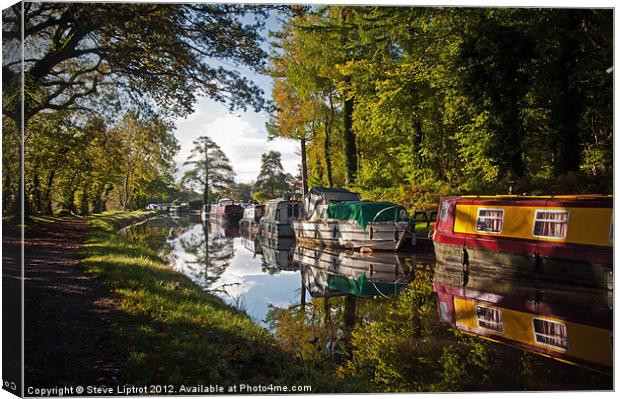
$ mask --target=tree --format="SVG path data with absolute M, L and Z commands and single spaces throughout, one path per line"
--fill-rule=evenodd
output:
M 236 72 L 214 64 L 214 59 L 261 68 L 264 54 L 259 44 L 260 34 L 267 8 L 238 5 L 194 4 L 145 4 L 25 3 L 15 4 L 3 14 L 3 41 L 5 45 L 19 42 L 21 21 L 25 22 L 24 31 L 25 55 L 24 64 L 26 100 L 24 104 L 24 117 L 26 122 L 34 115 L 45 110 L 76 109 L 100 110 L 102 105 L 92 102 L 94 96 L 105 94 L 108 88 L 118 90 L 122 102 L 132 101 L 140 103 L 143 109 L 157 107 L 160 112 L 167 111 L 178 116 L 190 113 L 198 95 L 206 95 L 218 101 L 227 102 L 230 107 L 244 109 L 248 104 L 259 110 L 264 104 L 259 88 Z M 21 59 L 3 64 L 3 93 L 19 90 Z M 19 114 L 19 102 L 7 102 L 3 110 L 4 114 L 17 121 Z M 254 23 L 245 23 L 252 14 L 257 17 Z
M 260 34 L 269 7 L 205 4 L 102 4 L 22 2 L 3 10 L 3 127 L 3 142 L 12 144 L 13 152 L 4 151 L 9 163 L 3 170 L 6 200 L 3 213 L 11 209 L 15 215 L 19 215 L 23 187 L 19 183 L 19 166 L 23 163 L 41 173 L 41 163 L 49 163 L 28 148 L 22 151 L 18 133 L 23 116 L 25 133 L 32 136 L 27 145 L 46 144 L 42 148 L 64 147 L 70 140 L 71 132 L 80 132 L 92 118 L 103 117 L 108 124 L 117 123 L 120 109 L 138 109 L 142 114 L 163 119 L 190 114 L 198 97 L 205 96 L 226 103 L 230 109 L 263 108 L 265 104 L 261 89 L 227 65 L 243 65 L 256 70 L 263 67 L 265 54 L 260 45 Z M 67 169 L 47 169 L 53 189 L 40 188 L 45 184 L 43 175 L 39 173 L 28 179 L 30 192 L 24 194 L 26 215 L 34 208 L 40 212 L 45 193 L 56 194 L 62 187 L 61 202 L 73 210 L 75 194 L 80 197 L 78 204 L 84 212 L 90 197 L 100 198 L 91 207 L 101 210 L 108 195 L 114 188 L 119 195 L 120 186 L 107 182 L 85 185 L 80 183 L 85 176 L 68 173 L 60 177 Z M 140 181 L 141 189 L 125 188 L 120 199 L 127 206 L 134 206 L 145 198 L 147 191 L 166 188 L 168 178 L 164 177 L 157 184 L 153 181 Z M 41 125 L 54 118 L 67 118 L 76 129 L 65 130 L 67 135 L 53 136 L 53 130 L 39 131 Z M 81 157 L 81 168 L 88 169 L 92 175 L 99 175 L 96 165 L 106 160 Z M 106 155 L 99 153 L 114 164 L 116 152 Z M 22 152 L 33 159 L 21 159 Z M 44 138 L 31 138 L 42 133 Z M 22 89 L 22 68 L 25 82 Z M 24 43 L 24 58 L 20 51 Z M 85 144 L 82 149 L 94 149 Z
M 237 197 L 240 202 L 244 202 L 249 203 L 252 199 L 252 194 L 254 187 L 252 183 L 249 184 L 245 183 L 237 183 L 235 189 L 236 199 Z
M 170 125 L 155 117 L 141 119 L 136 112 L 127 112 L 122 121 L 113 131 L 120 141 L 123 150 L 120 161 L 121 174 L 120 181 L 116 188 L 121 208 L 126 209 L 142 205 L 140 200 L 150 196 L 149 188 L 153 182 L 160 178 L 172 184 L 172 173 L 174 169 L 174 157 L 179 147 Z
M 194 141 L 194 146 L 188 159 L 183 165 L 191 167 L 183 175 L 183 182 L 193 186 L 198 186 L 198 190 L 203 192 L 203 204 L 208 204 L 213 199 L 213 195 L 230 195 L 234 190 L 234 178 L 235 174 L 228 158 L 218 145 L 207 136 L 202 136 Z
M 350 184 L 354 181 L 357 169 L 357 150 L 351 119 L 354 101 L 350 94 L 349 78 L 340 67 L 347 63 L 351 58 L 348 35 L 352 32 L 351 27 L 342 23 L 341 13 L 347 15 L 343 8 L 320 8 L 311 12 L 307 10 L 296 12 L 285 25 L 283 31 L 276 35 L 278 51 L 272 55 L 270 73 L 275 81 L 272 93 L 275 104 L 275 112 L 272 120 L 268 127 L 271 134 L 300 140 L 301 145 L 303 188 L 307 188 L 308 179 L 306 156 L 306 142 L 312 142 L 313 147 L 311 161 L 317 164 L 324 172 L 325 181 L 316 182 L 328 186 Z M 342 163 L 343 168 L 333 167 L 338 163 Z M 339 147 L 335 152 L 332 147 L 333 143 Z M 337 137 L 342 133 L 342 138 Z
M 271 151 L 262 154 L 261 167 L 259 174 L 256 180 L 254 198 L 259 201 L 263 201 L 268 199 L 272 199 L 282 195 L 286 191 L 290 190 L 293 180 L 292 176 L 284 171 L 281 161 L 281 154 L 276 151 Z

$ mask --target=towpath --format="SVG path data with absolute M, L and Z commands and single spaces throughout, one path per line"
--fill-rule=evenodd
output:
M 25 239 L 25 288 L 24 297 L 25 325 L 25 387 L 49 387 L 67 385 L 116 385 L 123 361 L 105 343 L 105 335 L 110 323 L 110 315 L 115 307 L 113 297 L 107 290 L 103 282 L 84 274 L 78 266 L 80 246 L 85 242 L 88 226 L 85 219 L 66 219 L 58 221 L 40 224 L 28 230 Z

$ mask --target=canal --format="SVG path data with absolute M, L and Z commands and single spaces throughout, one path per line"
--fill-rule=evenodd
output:
M 413 253 L 361 253 L 296 247 L 293 239 L 268 240 L 242 235 L 238 228 L 204 223 L 195 215 L 165 216 L 152 219 L 124 230 L 128 239 L 140 241 L 157 250 L 173 269 L 188 276 L 194 283 L 244 312 L 255 322 L 270 331 L 284 348 L 316 368 L 318 373 L 328 370 L 339 378 L 361 382 L 367 391 L 437 391 L 611 389 L 612 339 L 611 293 L 575 287 L 541 285 L 474 271 L 465 276 L 459 265 L 436 265 L 430 248 Z

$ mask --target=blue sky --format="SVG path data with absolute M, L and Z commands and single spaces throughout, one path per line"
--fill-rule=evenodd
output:
M 178 118 L 175 123 L 177 128 L 175 134 L 181 146 L 180 152 L 175 157 L 180 174 L 183 170 L 183 163 L 189 155 L 192 147 L 192 142 L 197 138 L 203 135 L 208 135 L 219 145 L 229 158 L 236 174 L 236 182 L 247 183 L 256 179 L 260 168 L 262 154 L 271 150 L 279 151 L 282 155 L 282 163 L 286 172 L 295 175 L 301 158 L 296 153 L 300 143 L 295 141 L 278 138 L 268 142 L 265 124 L 269 118 L 266 112 L 258 113 L 251 111 L 230 113 L 225 105 L 203 97 L 195 107 L 195 112 L 186 118 Z M 261 87 L 267 98 L 271 99 L 272 80 L 269 76 L 261 75 L 242 67 L 234 68 Z M 279 25 L 275 16 L 266 21 L 266 30 L 277 30 Z M 267 42 L 263 46 L 267 51 Z M 230 69 L 229 64 L 224 65 Z

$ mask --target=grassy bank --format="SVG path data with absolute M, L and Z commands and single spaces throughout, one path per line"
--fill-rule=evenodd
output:
M 174 271 L 151 249 L 129 240 L 117 233 L 119 228 L 146 217 L 143 212 L 96 215 L 89 222 L 91 227 L 86 245 L 82 249 L 83 254 L 82 267 L 90 274 L 105 279 L 118 304 L 109 341 L 127 361 L 124 373 L 126 383 L 189 384 L 311 384 L 323 378 L 308 374 L 307 368 L 292 356 L 279 348 L 270 334 L 252 321 L 247 315 L 225 304 L 218 298 L 205 292 L 183 275 Z M 313 389 L 337 390 L 336 383 L 322 382 L 320 387 L 313 384 Z

